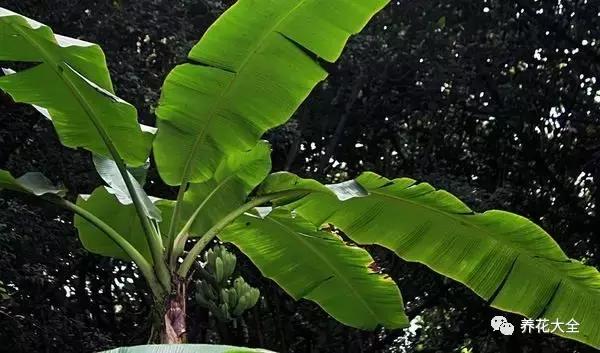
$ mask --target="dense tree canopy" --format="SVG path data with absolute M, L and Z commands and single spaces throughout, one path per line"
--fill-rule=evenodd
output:
M 430 182 L 459 196 L 477 210 L 493 208 L 509 209 L 530 217 L 550 232 L 570 256 L 596 267 L 600 265 L 600 216 L 597 210 L 600 199 L 600 82 L 596 82 L 600 63 L 599 38 L 600 6 L 594 1 L 469 1 L 405 0 L 392 3 L 347 48 L 339 64 L 325 66 L 332 73 L 287 125 L 270 132 L 275 169 L 284 169 L 325 182 L 347 180 L 366 168 L 392 177 L 407 176 Z M 3 195 L 0 199 L 0 278 L 11 297 L 0 302 L 0 352 L 82 352 L 146 342 L 150 300 L 143 281 L 130 264 L 95 256 L 81 249 L 69 215 Z M 382 249 L 375 249 L 382 270 L 396 280 L 402 290 L 413 325 L 410 330 L 367 332 L 344 327 L 307 301 L 296 302 L 265 278 L 246 260 L 241 269 L 248 282 L 261 289 L 264 299 L 234 327 L 219 324 L 198 306 L 190 309 L 191 340 L 260 346 L 283 352 L 532 352 L 591 352 L 593 348 L 545 334 L 517 334 L 508 338 L 491 331 L 488 320 L 498 313 L 464 287 L 425 270 L 423 266 L 402 261 Z M 104 48 L 118 95 L 137 106 L 143 123 L 154 124 L 154 110 L 166 72 L 183 59 L 192 45 L 230 2 L 208 0 L 82 1 L 55 1 L 3 0 L 1 5 L 51 25 L 56 32 L 98 43 Z M 19 173 L 38 169 L 56 181 L 63 181 L 72 195 L 91 192 L 98 179 L 87 152 L 61 148 L 50 124 L 31 108 L 13 104 L 7 96 L 1 96 L 0 167 Z M 173 198 L 152 169 L 149 177 L 152 194 Z M 510 316 L 513 324 L 522 318 Z

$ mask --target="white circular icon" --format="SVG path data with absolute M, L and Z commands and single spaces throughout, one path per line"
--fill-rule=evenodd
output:
M 499 331 L 504 335 L 512 335 L 514 331 L 514 326 L 510 323 L 509 323 L 505 317 L 501 316 L 496 316 L 492 318 L 491 323 L 491 327 L 492 327 L 494 331 Z
M 500 332 L 504 335 L 508 336 L 513 334 L 514 330 L 514 326 L 512 324 L 508 322 L 505 322 L 501 324 L 500 328 Z
M 494 331 L 498 331 L 503 323 L 507 323 L 508 322 L 506 318 L 502 316 L 494 316 L 491 321 L 491 325 Z

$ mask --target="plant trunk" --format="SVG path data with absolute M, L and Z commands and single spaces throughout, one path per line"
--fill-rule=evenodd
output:
M 174 278 L 174 292 L 169 297 L 164 308 L 164 317 L 162 317 L 160 340 L 162 344 L 177 344 L 186 343 L 187 338 L 186 321 L 186 283 L 184 279 L 178 278 Z

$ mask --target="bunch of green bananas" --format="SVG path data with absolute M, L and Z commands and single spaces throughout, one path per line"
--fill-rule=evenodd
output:
M 259 290 L 247 284 L 242 277 L 239 277 L 234 280 L 232 287 L 223 289 L 221 291 L 221 301 L 227 304 L 231 314 L 234 316 L 239 316 L 245 311 L 253 307 L 258 301 L 260 294 Z
M 212 274 L 216 282 L 219 284 L 225 283 L 231 276 L 235 269 L 236 263 L 236 259 L 235 255 L 229 252 L 225 247 L 218 245 L 210 249 L 204 254 L 204 259 L 206 263 L 205 269 Z
M 204 279 L 197 282 L 197 287 L 196 300 L 202 306 L 207 308 L 219 319 L 223 321 L 229 321 L 239 316 L 249 309 L 256 305 L 260 296 L 260 291 L 246 283 L 242 277 L 237 277 L 233 282 L 229 279 L 235 270 L 236 260 L 235 255 L 227 251 L 225 247 L 221 246 L 216 246 L 206 252 L 204 258 L 206 264 L 203 271 Z

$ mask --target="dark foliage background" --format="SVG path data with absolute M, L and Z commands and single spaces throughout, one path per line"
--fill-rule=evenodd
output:
M 552 234 L 570 256 L 595 266 L 600 265 L 600 205 L 600 84 L 597 80 L 600 63 L 600 5 L 598 1 L 568 0 L 539 1 L 527 0 L 399 0 L 387 7 L 360 36 L 353 39 L 339 64 L 328 67 L 332 74 L 302 107 L 290 123 L 267 134 L 274 147 L 274 167 L 325 181 L 341 181 L 365 170 L 372 170 L 391 177 L 410 176 L 457 194 L 476 210 L 495 208 L 508 209 L 532 218 Z M 122 345 L 143 344 L 148 336 L 149 301 L 141 279 L 129 265 L 87 253 L 79 245 L 70 214 L 3 194 L 0 198 L 0 276 L 12 298 L 0 303 L 0 352 L 90 352 Z M 461 285 L 442 278 L 418 264 L 404 263 L 382 249 L 373 249 L 383 269 L 397 281 L 403 292 L 409 314 L 419 328 L 414 330 L 365 332 L 340 326 L 310 302 L 294 302 L 245 260 L 240 269 L 249 282 L 261 288 L 265 300 L 234 327 L 218 328 L 204 310 L 192 306 L 190 311 L 191 339 L 197 342 L 220 342 L 258 346 L 286 352 L 592 352 L 590 347 L 547 335 L 516 334 L 507 338 L 491 331 L 489 321 L 497 312 Z M 53 26 L 56 32 L 101 44 L 105 51 L 118 95 L 137 106 L 142 121 L 150 125 L 164 77 L 230 2 L 209 0 L 141 0 L 137 1 L 83 0 L 0 0 L 2 6 Z M 59 144 L 50 124 L 29 107 L 12 104 L 6 96 L 0 96 L 0 166 L 17 174 L 37 170 L 66 185 L 72 194 L 89 193 L 99 182 L 86 152 L 65 149 Z M 150 188 L 153 195 L 174 197 L 152 171 Z M 509 316 L 517 324 L 521 317 Z

